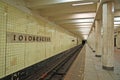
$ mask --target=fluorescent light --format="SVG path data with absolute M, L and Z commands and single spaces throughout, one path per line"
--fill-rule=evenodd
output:
M 94 19 L 79 19 L 75 20 L 71 20 L 71 22 L 78 22 L 76 23 L 81 22 L 94 22 Z
M 90 30 L 90 28 L 78 28 L 81 30 Z
M 62 24 L 71 23 L 93 23 L 94 21 L 94 19 L 93 18 L 89 18 L 85 19 L 87 18 L 81 19 L 82 18 L 78 19 L 68 20 L 59 21 L 58 23 Z
M 116 27 L 120 26 L 120 25 L 113 25 Z
M 115 29 L 119 27 L 120 27 L 120 25 L 114 25 L 114 27 Z
M 78 30 L 79 32 L 84 33 L 89 33 L 90 30 Z
M 83 25 L 78 26 L 80 25 L 74 27 L 83 28 L 91 28 L 91 26 L 87 26 L 86 24 L 85 26 Z
M 88 33 L 90 30 L 90 28 L 85 28 L 81 29 L 77 29 L 73 31 L 78 31 L 84 33 Z
M 87 39 L 88 35 L 83 35 L 83 38 L 86 39 Z
M 77 28 L 80 30 L 89 30 L 91 29 L 86 27 L 86 28 L 81 27 L 83 28 Z
M 120 17 L 116 17 L 115 16 L 114 21 L 120 21 Z
M 74 31 L 86 33 L 90 31 L 91 30 L 71 30 Z
M 72 6 L 78 6 L 83 5 L 94 4 L 94 2 L 89 2 L 85 3 L 80 3 L 72 4 Z
M 77 23 L 74 25 L 83 25 L 81 26 L 86 25 L 92 26 L 91 25 L 93 24 L 91 23 Z
M 89 33 L 90 30 L 82 31 L 83 30 L 78 30 L 79 32 L 84 33 Z
M 120 24 L 120 22 L 114 22 L 115 25 Z
M 82 34 L 89 34 L 89 32 L 79 32 Z
M 80 31 L 79 29 L 79 32 L 84 33 L 89 33 L 90 30 L 86 31 Z
M 83 35 L 88 35 L 90 33 L 80 33 Z
M 79 13 L 71 15 L 71 18 L 78 18 L 76 19 L 80 18 L 78 19 L 83 18 L 94 18 L 96 14 L 95 12 L 92 12 L 88 13 Z
M 79 31 L 90 31 L 90 29 L 79 29 Z
M 89 31 L 75 31 L 82 34 L 87 34 L 85 35 L 89 34 Z
M 54 32 L 54 30 L 48 30 L 48 32 Z

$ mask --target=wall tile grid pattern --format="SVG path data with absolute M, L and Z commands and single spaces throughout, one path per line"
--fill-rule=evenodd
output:
M 70 35 L 65 32 L 63 34 L 63 31 L 58 28 L 54 25 L 47 23 L 46 22 L 41 20 L 39 21 L 31 15 L 24 12 L 18 9 L 0 1 L 0 78 L 15 72 L 29 66 L 34 64 L 59 53 L 72 47 L 76 45 L 76 40 L 77 41 L 75 37 Z M 51 41 L 49 42 L 39 42 L 21 43 L 12 43 L 6 42 L 6 34 L 7 32 L 11 32 L 18 33 L 35 35 L 39 36 L 50 37 L 51 39 Z M 75 41 L 73 42 L 72 43 L 73 38 Z

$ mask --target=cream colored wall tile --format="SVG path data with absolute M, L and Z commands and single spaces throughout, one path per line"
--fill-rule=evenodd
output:
M 55 25 L 50 23 L 50 22 L 43 21 L 42 19 L 37 19 L 33 16 L 22 11 L 8 4 L 7 5 L 1 2 L 0 3 L 0 40 L 0 77 L 4 76 L 5 74 L 5 72 L 7 76 L 8 75 L 12 73 L 20 70 L 24 68 L 39 62 L 45 59 L 55 55 L 76 45 L 76 41 L 71 43 L 72 39 L 75 39 L 75 37 L 68 34 L 68 32 L 59 27 Z M 26 34 L 33 35 L 37 36 L 50 37 L 51 41 L 49 42 L 42 42 L 44 41 L 38 42 L 32 42 L 12 43 L 10 42 L 6 43 L 6 33 L 10 33 L 8 32 L 12 32 L 16 34 L 20 33 L 25 35 Z M 6 47 L 6 54 L 5 51 L 5 45 Z M 5 61 L 5 55 L 6 57 L 6 62 Z M 6 73 L 5 71 L 5 67 L 6 69 Z M 5 12 L 6 10 L 6 14 Z M 6 64 L 6 66 L 4 65 Z
M 6 61 L 6 75 L 8 75 L 19 70 L 24 68 L 24 54 L 20 53 L 22 54 L 20 54 L 9 56 L 5 57 L 7 58 Z
M 6 4 L 1 2 L 0 3 L 0 78 L 5 76 L 5 49 L 6 47 L 5 48 L 6 42 L 6 17 L 5 8 Z

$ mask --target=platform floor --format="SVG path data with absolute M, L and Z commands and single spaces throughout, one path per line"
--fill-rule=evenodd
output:
M 114 66 L 114 71 L 109 71 L 102 69 L 102 67 L 101 58 L 95 57 L 95 53 L 93 52 L 92 51 L 88 46 L 88 45 L 85 46 L 86 48 L 87 49 L 85 50 L 83 49 L 76 59 L 75 61 L 69 70 L 67 74 L 64 79 L 65 80 L 120 80 L 120 49 L 115 48 L 115 55 L 113 56 L 115 56 L 114 60 L 115 58 L 114 62 L 115 68 Z M 82 54 L 86 51 L 85 58 L 84 60 L 84 54 Z M 82 55 L 83 57 L 81 57 L 81 53 Z
M 84 80 L 84 74 L 85 60 L 85 47 L 83 47 L 80 53 L 75 60 L 72 65 L 65 77 L 64 80 Z
M 120 49 L 115 48 L 114 51 L 115 49 L 115 56 L 114 54 L 115 64 L 115 68 L 114 72 L 116 76 L 116 80 L 120 80 Z

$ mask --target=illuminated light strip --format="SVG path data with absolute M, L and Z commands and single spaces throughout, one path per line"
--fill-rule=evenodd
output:
M 73 14 L 72 13 L 71 18 L 81 19 L 80 18 L 82 19 L 85 18 L 83 19 L 88 18 L 94 18 L 96 14 L 95 12 L 92 12 L 88 13 L 81 13 Z
M 87 39 L 88 37 L 88 35 L 83 35 L 84 39 Z
M 91 23 L 77 23 L 73 25 L 82 25 L 82 26 L 86 25 L 87 27 L 87 25 L 91 26 L 93 24 Z
M 91 26 L 84 25 L 86 26 L 82 25 L 79 25 L 74 27 L 81 28 L 91 28 Z
M 73 31 L 90 31 L 90 28 L 83 28 L 81 29 L 76 29 L 74 30 L 73 28 Z
M 115 25 L 120 24 L 120 22 L 114 22 Z
M 116 27 L 120 26 L 120 25 L 113 25 Z
M 81 19 L 77 19 L 67 20 L 60 21 L 57 23 L 93 23 L 94 21 L 94 19 L 92 18 L 79 18 Z M 83 15 L 82 12 L 81 14 Z M 86 14 L 86 13 L 85 12 L 85 14 Z M 93 14 L 94 14 L 94 13 L 93 12 Z M 89 15 L 89 14 L 88 13 L 88 15 Z
M 68 22 L 80 22 L 87 23 L 88 22 L 89 23 L 94 22 L 94 19 L 78 19 L 76 20 L 71 20 Z
M 120 25 L 114 25 L 114 27 L 115 29 L 119 27 L 120 27 Z
M 120 21 L 120 17 L 116 17 L 115 16 L 114 21 Z
M 94 4 L 94 2 L 89 2 L 85 3 L 80 3 L 72 4 L 72 6 L 78 6 L 83 5 Z

